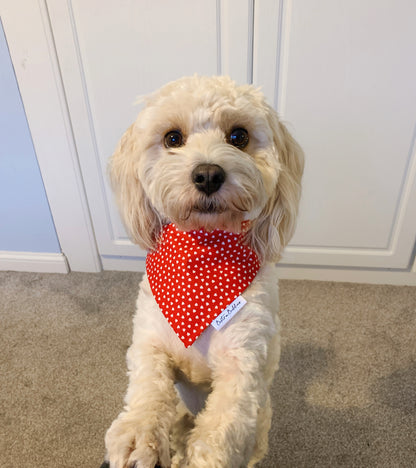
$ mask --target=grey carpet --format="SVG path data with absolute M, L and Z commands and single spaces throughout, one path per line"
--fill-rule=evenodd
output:
M 293 281 L 280 281 L 283 342 L 281 365 L 272 389 L 274 412 L 269 454 L 260 467 L 416 467 L 416 288 Z M 125 364 L 125 354 L 131 338 L 131 322 L 140 274 L 108 272 L 100 274 L 81 274 L 58 275 L 0 272 L 0 466 L 8 468 L 99 468 L 104 452 L 103 439 L 106 429 L 120 410 L 127 383 Z

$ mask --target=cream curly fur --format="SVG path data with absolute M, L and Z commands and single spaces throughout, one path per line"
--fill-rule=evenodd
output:
M 205 228 L 238 231 L 243 220 L 250 220 L 246 241 L 257 253 L 263 264 L 254 281 L 243 294 L 248 303 L 223 329 L 201 336 L 191 348 L 185 348 L 160 311 L 154 299 L 146 275 L 141 283 L 134 323 L 133 341 L 127 356 L 130 381 L 123 410 L 106 434 L 107 459 L 112 468 L 140 467 L 223 468 L 253 467 L 265 454 L 271 419 L 271 409 L 268 391 L 278 364 L 280 349 L 277 281 L 275 263 L 293 234 L 297 215 L 303 166 L 303 153 L 259 91 L 248 85 L 238 86 L 227 77 L 201 77 L 195 76 L 170 83 L 146 99 L 146 106 L 123 136 L 110 164 L 111 179 L 125 224 L 133 240 L 145 249 L 155 248 L 162 225 L 172 221 L 182 230 Z M 192 171 L 198 164 L 215 164 L 223 168 L 227 177 L 219 190 L 207 196 L 196 189 L 191 178 Z M 208 394 L 204 408 L 195 416 L 187 411 L 175 388 L 175 382 L 183 378 Z M 227 135 L 234 128 L 246 128 L 250 141 L 243 150 L 227 144 Z M 177 148 L 165 148 L 164 135 L 171 130 L 181 130 L 185 144 Z M 216 208 L 207 211 L 208 203 Z

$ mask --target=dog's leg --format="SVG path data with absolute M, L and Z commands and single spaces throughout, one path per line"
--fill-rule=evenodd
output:
M 267 402 L 267 389 L 263 381 L 258 357 L 255 351 L 250 351 L 239 349 L 222 356 L 223 360 L 214 371 L 213 389 L 207 400 L 206 407 L 195 419 L 195 427 L 188 440 L 186 456 L 181 466 L 188 468 L 235 468 L 246 467 L 253 453 L 256 441 L 258 413 Z
M 267 438 L 271 415 L 270 402 L 268 390 L 278 363 L 280 344 L 278 318 L 262 306 L 253 303 L 246 305 L 240 314 L 239 320 L 225 328 L 213 337 L 207 358 L 212 374 L 212 390 L 206 401 L 205 408 L 195 417 L 195 426 L 187 441 L 186 455 L 181 464 L 181 468 L 237 468 L 251 466 L 262 457 L 268 442 L 261 442 L 259 438 Z
M 259 409 L 257 421 L 256 442 L 254 448 L 253 453 L 248 464 L 248 468 L 252 468 L 264 457 L 267 452 L 268 448 L 268 433 L 271 426 L 272 412 L 270 398 L 268 393 L 265 406 Z
M 107 458 L 111 468 L 153 468 L 159 464 L 162 468 L 170 467 L 169 438 L 169 432 L 175 416 L 176 410 L 177 397 L 174 387 L 174 373 L 168 356 L 156 348 L 149 346 L 142 346 L 141 350 L 130 348 L 127 358 L 132 365 L 130 369 L 130 380 L 126 398 L 126 405 L 124 410 L 112 424 L 106 435 Z
M 265 378 L 264 380 L 268 389 L 266 398 L 265 405 L 259 409 L 257 421 L 256 441 L 252 455 L 248 464 L 248 468 L 254 467 L 266 455 L 268 448 L 268 434 L 271 426 L 272 418 L 272 408 L 269 390 L 271 386 L 274 375 L 278 367 L 280 356 L 280 335 L 275 333 L 269 344 L 268 358 L 265 370 Z

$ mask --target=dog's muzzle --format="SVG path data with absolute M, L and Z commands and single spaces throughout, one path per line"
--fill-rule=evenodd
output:
M 191 175 L 192 181 L 198 191 L 205 193 L 208 196 L 215 192 L 219 190 L 226 178 L 226 174 L 224 170 L 219 165 L 213 164 L 200 164 L 194 168 Z

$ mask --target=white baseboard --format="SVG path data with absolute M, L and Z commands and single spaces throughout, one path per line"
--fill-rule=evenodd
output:
M 124 257 L 106 256 L 102 256 L 101 259 L 102 265 L 104 270 L 116 271 L 120 271 L 145 272 L 145 258 L 140 258 L 136 257 L 132 258 Z
M 279 278 L 284 279 L 324 281 L 348 282 L 355 283 L 379 284 L 394 285 L 403 285 L 416 286 L 416 272 L 408 271 L 380 270 L 346 269 L 341 268 L 337 269 L 325 268 L 317 267 L 319 268 L 293 267 L 283 265 L 279 267 Z
M 0 251 L 0 271 L 20 271 L 44 273 L 69 273 L 69 268 L 65 256 L 61 253 L 48 253 L 26 252 Z

